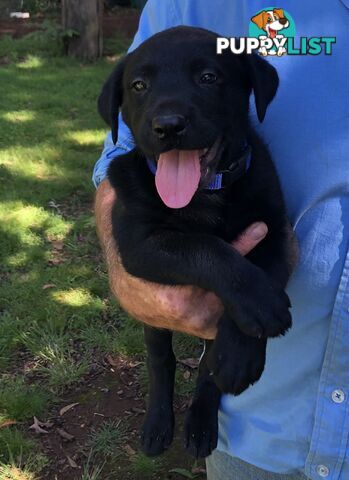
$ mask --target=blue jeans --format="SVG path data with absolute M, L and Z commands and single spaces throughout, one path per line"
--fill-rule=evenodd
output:
M 293 474 L 279 474 L 265 471 L 236 458 L 216 450 L 206 459 L 207 480 L 307 480 L 307 477 L 301 472 Z

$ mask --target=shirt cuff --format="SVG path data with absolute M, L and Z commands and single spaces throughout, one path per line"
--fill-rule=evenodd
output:
M 114 145 L 111 136 L 111 132 L 109 132 L 107 136 L 102 154 L 100 158 L 96 163 L 94 167 L 92 178 L 93 184 L 97 188 L 102 181 L 106 178 L 108 169 L 111 161 L 116 157 L 123 155 L 128 152 L 134 148 L 134 143 L 132 135 L 119 141 Z

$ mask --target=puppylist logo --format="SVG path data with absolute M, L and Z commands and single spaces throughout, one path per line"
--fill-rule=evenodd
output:
M 318 55 L 320 54 L 331 55 L 333 46 L 336 42 L 336 37 L 311 37 L 301 36 L 296 42 L 296 30 L 295 23 L 290 13 L 281 8 L 271 7 L 266 7 L 255 14 L 251 19 L 249 26 L 249 37 L 243 37 L 239 38 L 235 37 L 228 38 L 224 37 L 217 37 L 217 54 L 221 54 L 225 50 L 229 48 L 234 53 L 245 53 L 250 54 L 256 51 L 263 56 L 276 56 L 280 57 L 284 55 Z

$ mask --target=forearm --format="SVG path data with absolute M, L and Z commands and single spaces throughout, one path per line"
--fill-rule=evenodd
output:
M 214 293 L 206 291 L 194 286 L 178 287 L 173 287 L 156 284 L 137 278 L 126 273 L 122 265 L 112 233 L 111 213 L 114 202 L 117 201 L 117 196 L 108 180 L 104 180 L 97 189 L 95 201 L 95 213 L 97 230 L 107 263 L 111 290 L 125 310 L 138 320 L 157 328 L 165 328 L 178 331 L 207 339 L 215 338 L 218 320 L 224 311 L 221 301 Z M 241 255 L 245 255 L 255 247 L 266 235 L 268 230 L 265 224 L 258 222 L 253 224 L 234 241 L 233 246 Z
M 112 292 L 118 299 L 123 308 L 138 320 L 155 327 L 180 331 L 204 338 L 214 338 L 216 331 L 216 323 L 223 310 L 221 302 L 213 293 L 204 291 L 196 287 L 172 287 L 155 284 L 132 276 L 126 273 L 117 252 L 117 246 L 112 236 L 111 213 L 112 207 L 117 198 L 108 180 L 104 180 L 97 189 L 95 200 L 95 214 L 97 231 L 106 260 L 108 268 L 110 285 Z

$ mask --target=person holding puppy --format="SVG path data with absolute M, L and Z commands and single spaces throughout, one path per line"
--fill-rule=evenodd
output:
M 270 108 L 267 119 L 257 128 L 268 143 L 281 180 L 289 215 L 299 241 L 300 262 L 287 288 L 292 303 L 293 329 L 285 336 L 268 342 L 266 369 L 258 382 L 237 397 L 223 396 L 220 411 L 219 446 L 207 460 L 208 480 L 245 480 L 320 479 L 343 480 L 349 477 L 348 439 L 349 431 L 348 399 L 349 395 L 349 224 L 349 163 L 347 159 L 349 148 L 349 73 L 348 62 L 343 61 L 348 41 L 347 24 L 349 17 L 347 0 L 337 0 L 329 4 L 312 1 L 300 4 L 285 0 L 281 6 L 286 12 L 290 11 L 296 22 L 297 37 L 337 36 L 332 55 L 275 55 L 268 59 L 277 69 L 280 79 L 280 86 L 277 98 Z M 155 327 L 176 330 L 207 339 L 215 338 L 217 320 L 223 312 L 221 302 L 214 294 L 195 287 L 172 287 L 155 285 L 128 275 L 123 269 L 112 238 L 110 214 L 115 194 L 106 177 L 107 168 L 113 158 L 133 148 L 132 134 L 121 120 L 119 127 L 118 142 L 114 146 L 109 133 L 102 156 L 95 166 L 93 179 L 97 188 L 95 208 L 97 228 L 107 261 L 111 288 L 121 305 L 137 319 Z M 130 51 L 156 32 L 181 24 L 202 27 L 229 37 L 247 37 L 249 21 L 265 6 L 256 1 L 229 2 L 224 0 L 209 2 L 202 0 L 149 0 L 142 14 L 139 28 Z M 252 225 L 235 240 L 232 246 L 244 256 L 268 235 L 268 225 L 257 223 Z M 274 28 L 262 25 L 267 34 L 273 35 Z M 271 21 L 276 22 L 280 5 Z M 251 105 L 252 120 L 256 114 Z

